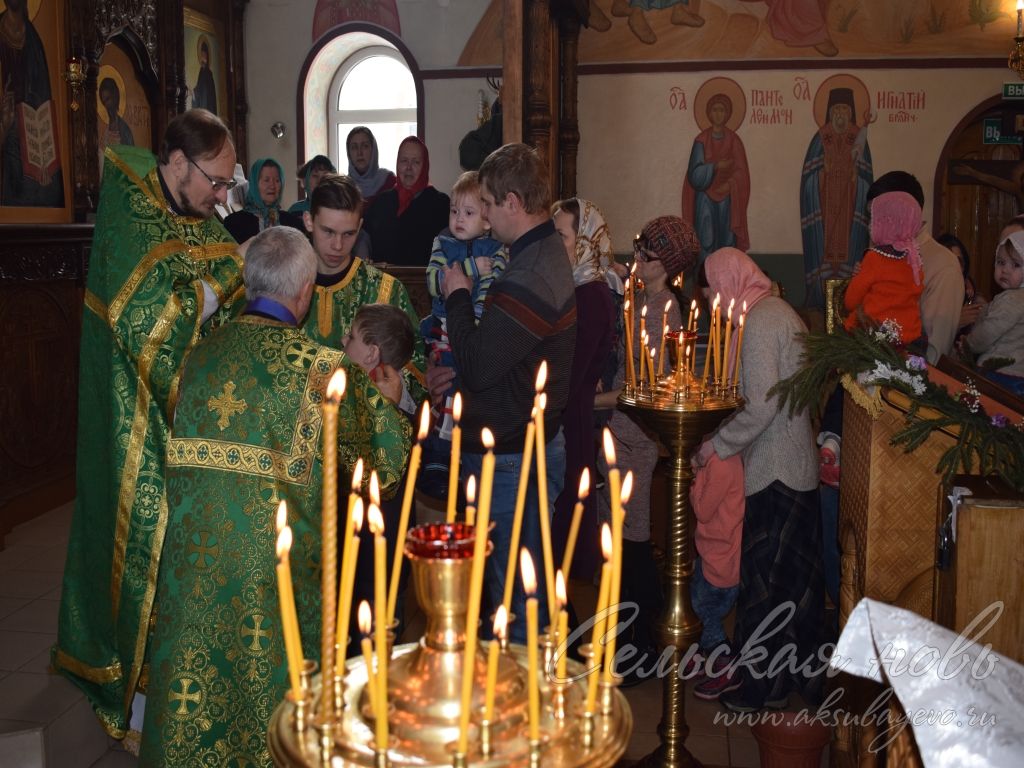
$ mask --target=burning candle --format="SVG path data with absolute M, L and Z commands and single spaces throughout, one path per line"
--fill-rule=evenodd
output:
M 732 321 L 735 304 L 735 299 L 730 299 L 727 314 L 727 318 L 725 326 L 725 330 L 723 348 L 723 368 L 721 378 L 722 383 L 727 384 L 729 377 L 729 362 L 732 356 L 730 354 L 730 344 L 732 329 Z
M 632 318 L 631 303 L 627 298 L 624 303 L 623 317 L 625 332 L 625 353 L 626 380 L 630 387 L 636 387 L 636 373 L 633 360 L 633 335 L 634 331 Z
M 566 675 L 568 652 L 568 612 L 566 608 L 568 604 L 566 584 L 563 573 L 560 569 L 556 574 L 556 598 L 558 602 L 558 619 L 555 645 L 557 658 L 556 671 L 556 681 L 561 682 L 566 681 Z
M 467 607 L 467 628 L 465 644 L 461 690 L 461 703 L 457 752 L 467 754 L 471 702 L 474 679 L 473 675 L 478 638 L 477 627 L 479 619 L 484 567 L 487 555 L 488 534 L 491 496 L 495 463 L 493 434 L 485 427 L 481 433 L 481 441 L 486 450 L 481 469 L 480 500 L 475 535 L 470 581 L 470 589 Z
M 640 327 L 639 334 L 642 346 L 642 350 L 646 350 L 648 346 L 646 326 L 646 316 L 649 308 L 645 304 L 641 311 Z M 643 381 L 645 377 L 645 371 L 646 357 L 644 357 L 642 351 L 641 364 L 641 371 L 640 380 Z M 653 369 L 650 372 L 653 377 Z
M 476 508 L 475 504 L 476 496 L 476 476 L 471 474 L 466 483 L 466 496 L 465 519 L 466 523 L 471 526 L 475 525 Z
M 359 551 L 358 536 L 363 524 L 364 510 L 362 498 L 357 498 L 346 526 L 345 537 L 349 552 L 343 555 L 339 592 L 340 598 L 337 623 L 336 640 L 338 652 L 335 668 L 336 675 L 343 675 L 348 642 L 348 636 L 354 580 Z
M 448 496 L 446 520 L 449 524 L 455 522 L 458 487 L 461 438 L 461 430 L 460 423 L 462 408 L 462 398 L 460 392 L 456 392 L 453 399 L 453 408 L 452 412 L 454 424 L 451 436 L 452 445 L 450 459 Z
M 337 530 L 338 520 L 337 497 L 337 466 L 338 448 L 337 425 L 339 404 L 346 387 L 346 372 L 339 367 L 332 376 L 327 387 L 323 410 L 323 467 L 324 477 L 322 493 L 322 561 L 321 585 L 322 597 L 321 662 L 324 670 L 333 670 L 335 666 L 335 624 L 337 613 Z M 330 720 L 333 709 L 333 696 L 322 696 L 320 710 L 323 720 Z
M 667 363 L 665 363 L 665 348 L 670 328 L 667 322 L 663 326 L 662 335 L 657 357 L 658 361 L 658 377 L 660 377 L 664 372 L 667 373 Z
M 697 310 L 698 309 L 696 299 L 694 299 L 691 301 L 686 327 L 687 330 L 693 330 L 693 328 L 696 316 Z
M 590 468 L 585 466 L 581 472 L 578 490 L 578 501 L 575 505 L 561 568 L 563 574 L 570 575 L 572 562 L 585 502 L 589 495 L 590 485 Z
M 713 364 L 715 381 L 720 380 L 721 376 L 721 364 L 720 347 L 722 339 L 720 326 L 721 314 L 721 298 L 719 293 L 716 293 L 713 305 L 712 322 L 712 330 L 714 335 L 713 354 L 714 359 Z
M 663 332 L 662 335 L 661 344 L 659 349 L 658 358 L 662 362 L 664 359 L 665 340 L 669 330 L 668 316 L 673 301 L 671 299 L 666 302 L 663 312 L 662 323 Z M 667 364 L 661 363 L 659 366 L 659 376 L 661 373 L 662 367 Z
M 646 349 L 647 355 L 647 362 L 651 376 L 650 383 L 652 391 L 653 391 L 657 383 L 657 377 L 655 374 L 655 363 L 656 349 L 652 346 Z
M 739 318 L 739 323 L 735 361 L 732 383 L 735 387 L 738 383 L 741 360 L 741 355 L 746 315 L 745 310 L 745 302 L 744 305 L 744 311 Z
M 302 697 L 300 672 L 303 662 L 303 655 L 294 598 L 290 569 L 289 553 L 292 542 L 291 528 L 281 521 L 286 520 L 287 514 L 285 502 L 281 501 L 278 510 L 278 535 L 276 545 L 276 552 L 278 560 L 276 571 L 283 636 L 293 699 L 297 700 Z
M 554 605 L 554 570 L 550 526 L 550 518 L 546 477 L 546 444 L 544 419 L 546 396 L 543 391 L 547 376 L 547 361 L 542 359 L 536 376 L 537 407 L 535 415 L 538 512 L 540 527 L 546 590 L 550 617 L 550 624 L 553 628 L 557 617 Z
M 361 641 L 360 645 L 367 671 L 367 683 L 366 688 L 371 708 L 374 714 L 375 719 L 381 717 L 377 701 L 378 689 L 377 676 L 374 670 L 372 645 L 370 637 L 372 624 L 371 619 L 371 610 L 368 602 L 364 600 L 359 603 L 357 615 L 358 626 L 361 634 Z
M 520 560 L 524 589 L 526 596 L 528 674 L 529 738 L 532 742 L 540 739 L 539 719 L 538 640 L 538 602 L 535 596 L 536 586 L 536 577 L 532 560 L 528 552 L 524 547 L 521 551 Z
M 615 643 L 614 631 L 617 625 L 618 617 L 617 606 L 621 589 L 621 572 L 622 532 L 624 521 L 621 498 L 621 482 L 620 473 L 617 467 L 613 440 L 609 428 L 604 428 L 603 439 L 606 462 L 609 469 L 607 476 L 611 506 L 612 538 L 612 565 L 609 592 L 609 602 L 610 610 L 607 626 L 614 632 L 608 644 L 607 658 L 605 659 L 604 678 L 609 684 L 612 680 Z
M 384 535 L 384 521 L 379 507 L 371 502 L 368 512 L 368 522 L 374 537 L 374 599 L 375 647 L 377 662 L 377 691 L 378 707 L 375 722 L 376 750 L 386 751 L 388 747 L 388 698 L 387 694 L 388 656 L 385 582 L 386 576 L 386 541 Z
M 530 420 L 527 424 L 522 463 L 518 484 L 516 502 L 510 539 L 509 555 L 506 567 L 502 604 L 507 614 L 510 610 L 513 588 L 515 580 L 516 560 L 515 553 L 518 549 L 518 544 L 521 531 L 523 514 L 530 475 L 530 471 L 535 440 L 535 415 L 537 410 L 535 406 Z
M 352 482 L 348 497 L 348 508 L 345 514 L 345 529 L 341 551 L 341 583 L 338 589 L 339 596 L 337 629 L 334 640 L 341 651 L 335 661 L 334 669 L 339 674 L 344 674 L 345 666 L 345 651 L 348 646 L 348 624 L 352 608 L 352 589 L 348 574 L 351 570 L 351 580 L 355 579 L 355 566 L 354 561 L 359 549 L 356 545 L 353 550 L 352 538 L 362 526 L 362 500 L 359 496 L 359 491 L 362 486 L 362 459 L 357 459 L 352 474 Z M 356 502 L 359 508 L 359 524 L 353 527 Z
M 417 440 L 411 451 L 406 478 L 406 483 L 395 542 L 395 550 L 387 606 L 387 615 L 389 625 L 394 619 L 397 603 L 397 597 L 404 554 L 404 546 L 415 488 L 416 478 L 421 458 L 422 445 L 429 433 L 429 421 L 430 411 L 428 401 L 422 404 Z
M 588 686 L 586 704 L 586 711 L 591 714 L 595 711 L 597 687 L 602 660 L 602 639 L 605 633 L 607 618 L 604 614 L 608 607 L 610 586 L 612 547 L 612 534 L 608 524 L 603 523 L 601 533 L 601 543 L 604 562 L 602 566 L 594 626 L 592 632 L 591 646 L 593 654 L 592 666 L 588 673 Z
M 501 642 L 505 638 L 507 619 L 507 612 L 503 605 L 496 609 L 493 625 L 493 639 L 489 645 L 485 696 L 484 719 L 493 722 L 493 711 L 496 688 L 498 665 Z

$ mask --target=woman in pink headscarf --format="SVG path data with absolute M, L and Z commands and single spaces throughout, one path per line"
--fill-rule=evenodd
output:
M 740 562 L 740 580 L 731 666 L 714 668 L 731 682 L 721 686 L 719 700 L 729 709 L 742 712 L 785 706 L 790 692 L 799 692 L 808 703 L 819 701 L 823 680 L 790 671 L 808 658 L 816 661 L 822 640 L 824 595 L 817 450 L 808 413 L 790 416 L 768 392 L 777 382 L 794 374 L 800 366 L 802 347 L 800 336 L 808 329 L 785 299 L 772 295 L 770 280 L 744 252 L 727 247 L 710 254 L 697 276 L 706 298 L 720 294 L 723 305 L 735 298 L 737 310 L 746 302 L 747 310 L 740 365 L 739 390 L 745 404 L 702 443 L 691 462 L 698 472 L 714 453 L 723 460 L 739 453 L 743 459 L 745 503 Z M 771 612 L 781 606 L 786 610 L 770 624 L 777 632 L 753 642 L 768 651 L 764 662 L 751 657 L 744 646 Z M 774 664 L 771 677 L 767 669 L 779 652 L 793 664 Z M 738 326 L 740 311 L 734 311 L 733 322 Z
M 448 196 L 429 184 L 429 154 L 424 143 L 414 135 L 403 140 L 399 147 L 396 166 L 398 184 L 393 188 L 379 194 L 365 213 L 364 227 L 370 236 L 372 261 L 405 266 L 426 266 L 429 260 L 434 239 L 448 224 L 450 201 Z

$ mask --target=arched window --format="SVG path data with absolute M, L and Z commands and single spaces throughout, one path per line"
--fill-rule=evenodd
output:
M 344 145 L 348 132 L 357 125 L 366 125 L 372 130 L 378 143 L 380 165 L 394 170 L 398 145 L 405 136 L 420 134 L 423 129 L 423 89 L 416 62 L 400 39 L 377 27 L 357 22 L 341 24 L 322 38 L 307 57 L 300 79 L 301 88 L 300 115 L 303 124 L 302 145 L 298 147 L 298 165 L 317 154 L 328 155 L 343 174 L 348 168 L 347 151 Z
M 399 144 L 404 138 L 417 133 L 416 87 L 412 74 L 399 53 L 390 47 L 374 46 L 361 49 L 346 59 L 337 70 L 331 85 L 329 104 L 330 155 L 338 168 L 344 170 L 347 166 L 346 138 L 350 130 L 359 124 L 369 127 L 377 140 L 381 165 L 393 169 Z

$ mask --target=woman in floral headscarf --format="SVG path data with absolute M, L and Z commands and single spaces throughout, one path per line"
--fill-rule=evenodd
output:
M 260 158 L 255 161 L 252 166 L 243 210 L 230 214 L 224 221 L 225 227 L 238 243 L 243 243 L 268 227 L 280 225 L 291 226 L 305 233 L 303 222 L 301 218 L 286 211 L 282 211 L 280 205 L 282 194 L 282 169 L 279 163 L 271 158 Z
M 614 333 L 614 305 L 607 277 L 614 259 L 608 229 L 602 214 L 592 202 L 578 198 L 556 202 L 552 207 L 554 224 L 563 241 L 573 272 L 577 312 L 577 335 L 567 404 L 562 416 L 562 426 L 566 442 L 566 472 L 563 490 L 556 502 L 553 523 L 553 536 L 559 561 L 565 548 L 582 470 L 588 468 L 593 488 L 596 468 L 595 461 L 593 418 L 595 392 L 610 352 Z M 591 578 L 600 561 L 596 493 L 586 498 L 572 569 L 585 579 Z

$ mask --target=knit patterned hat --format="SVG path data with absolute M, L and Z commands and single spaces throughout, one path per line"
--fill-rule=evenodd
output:
M 637 239 L 637 244 L 649 251 L 662 263 L 669 279 L 690 269 L 696 264 L 700 250 L 699 240 L 692 226 L 676 216 L 662 216 L 652 220 L 645 225 Z

